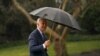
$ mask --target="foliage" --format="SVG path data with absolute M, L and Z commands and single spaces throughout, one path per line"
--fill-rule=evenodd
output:
M 20 40 L 24 39 L 28 37 L 28 33 L 30 32 L 30 26 L 27 20 L 26 21 L 26 17 L 19 12 L 12 6 L 10 6 L 10 8 L 5 7 L 4 3 L 3 5 L 4 2 L 1 2 L 0 7 L 1 5 L 0 9 L 1 7 L 0 12 L 0 43 L 4 43 L 3 42 L 5 43 L 11 41 Z M 9 2 L 11 2 L 10 0 Z
M 34 28 L 35 28 L 34 24 L 33 26 L 30 26 L 28 21 L 25 16 L 26 15 L 20 14 L 22 13 L 18 11 L 14 6 L 12 2 L 12 0 L 0 0 L 0 43 L 4 43 L 12 41 L 20 40 L 25 39 L 27 39 L 29 34 L 33 29 Z M 17 2 L 18 2 L 20 6 L 24 7 L 24 9 L 28 12 L 29 12 L 37 8 L 45 6 L 54 6 L 55 2 L 54 4 L 54 0 L 50 0 L 49 2 L 46 0 L 23 0 L 25 1 L 21 0 L 17 0 Z
M 100 15 L 99 17 L 100 12 L 99 8 L 98 8 L 93 7 L 89 8 L 83 18 L 82 18 L 80 23 L 81 23 L 82 28 L 83 28 L 88 32 L 92 34 L 95 34 L 100 32 Z
M 65 39 L 69 42 L 73 42 L 82 41 L 89 41 L 98 40 L 99 42 L 100 38 L 100 34 L 93 35 L 89 34 L 91 35 L 87 34 L 69 34 L 67 37 L 69 38 Z

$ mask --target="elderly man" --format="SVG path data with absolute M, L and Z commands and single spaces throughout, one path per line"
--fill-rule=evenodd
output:
M 37 27 L 29 36 L 29 40 L 28 38 L 29 44 L 30 56 L 48 56 L 47 52 L 47 48 L 48 48 L 50 44 L 50 39 L 49 41 L 45 35 L 44 36 L 45 29 L 46 31 L 47 24 L 46 20 L 42 18 L 38 18 L 37 21 Z

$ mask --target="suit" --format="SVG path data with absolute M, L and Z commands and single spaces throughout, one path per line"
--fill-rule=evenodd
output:
M 43 45 L 43 43 L 48 39 L 46 37 L 42 37 L 42 36 L 39 31 L 40 30 L 36 29 L 29 35 L 28 43 L 29 41 L 29 44 L 30 56 L 48 56 L 47 51 L 48 50 L 44 48 Z

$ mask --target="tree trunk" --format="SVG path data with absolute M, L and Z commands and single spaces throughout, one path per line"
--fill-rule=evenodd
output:
M 72 14 L 74 18 L 76 18 L 80 15 L 81 9 L 81 3 L 80 2 L 82 1 L 78 0 L 74 0 L 75 5 L 74 3 L 73 13 Z M 84 7 L 83 6 L 83 8 L 84 8 Z
M 67 48 L 64 46 L 66 45 L 65 42 L 65 38 L 68 34 L 70 30 L 70 28 L 65 27 L 62 34 L 61 38 L 61 42 L 63 42 L 62 45 L 62 56 L 68 56 L 68 53 L 67 51 L 65 50 L 65 51 L 63 50 Z M 77 8 L 76 6 L 75 9 L 73 13 L 73 17 L 75 17 L 75 19 L 78 15 L 79 17 L 80 9 L 80 4 Z M 67 54 L 63 55 L 63 51 L 64 52 L 66 52 Z
M 64 37 L 66 36 L 66 31 L 63 31 L 62 36 L 59 38 L 54 38 L 54 45 L 56 46 L 54 46 L 56 54 L 56 56 L 68 56 L 68 55 L 66 47 L 66 43 L 65 45 L 66 42 Z M 66 2 L 67 4 L 68 0 L 63 0 L 63 4 L 60 4 L 59 8 L 63 10 L 64 10 L 66 6 Z M 56 27 L 56 31 L 60 31 L 58 30 L 62 28 L 62 27 L 63 26 L 59 25 Z M 61 5 L 62 5 L 62 6 L 61 7 Z M 64 35 L 63 36 L 63 34 L 64 34 Z

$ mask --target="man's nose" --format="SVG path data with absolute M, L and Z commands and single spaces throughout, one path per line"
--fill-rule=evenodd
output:
M 47 24 L 44 24 L 44 26 L 47 26 Z

